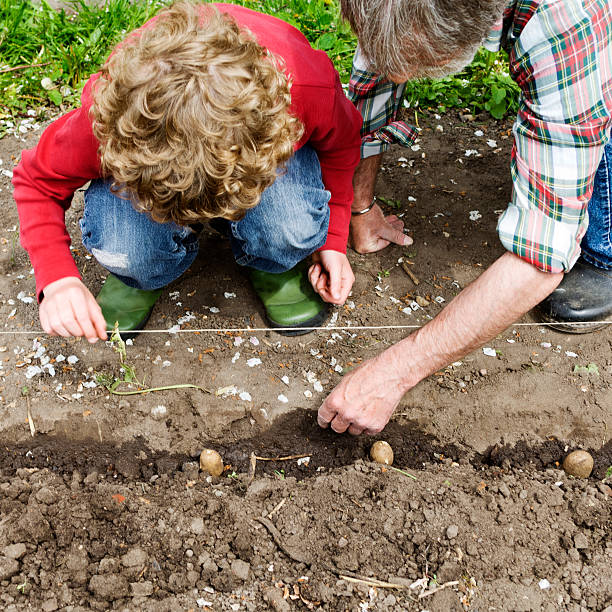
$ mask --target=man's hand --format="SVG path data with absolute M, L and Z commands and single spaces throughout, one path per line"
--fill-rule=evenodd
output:
M 393 355 L 393 346 L 389 351 L 365 362 L 356 369 L 345 375 L 340 382 L 323 403 L 318 412 L 318 424 L 324 428 L 329 426 L 338 433 L 348 432 L 353 435 L 378 433 L 384 428 L 409 386 L 402 383 L 395 371 Z
M 412 238 L 404 234 L 404 223 L 395 215 L 385 216 L 378 205 L 374 205 L 370 211 L 362 215 L 355 215 L 351 217 L 349 245 L 359 253 L 370 253 L 378 251 L 393 243 L 403 246 L 407 246 L 413 243 Z
M 378 432 L 384 427 L 404 394 L 419 382 L 439 369 L 463 357 L 496 336 L 553 291 L 562 279 L 563 273 L 552 274 L 541 271 L 507 251 L 433 319 L 420 329 L 346 375 L 319 408 L 318 422 L 321 427 L 331 426 L 337 432 L 348 431 L 353 434 Z
M 312 257 L 313 263 L 309 269 L 309 279 L 314 289 L 321 297 L 325 302 L 336 304 L 342 304 L 346 301 L 355 279 L 354 275 L 347 257 L 345 254 L 331 250 L 322 250 L 314 253 Z
M 40 305 L 39 312 L 41 324 L 45 332 L 53 336 L 74 337 L 86 337 L 89 342 L 93 343 L 100 339 L 106 340 L 106 323 L 101 310 L 94 297 L 78 277 L 65 277 L 47 285 L 44 289 L 44 298 Z

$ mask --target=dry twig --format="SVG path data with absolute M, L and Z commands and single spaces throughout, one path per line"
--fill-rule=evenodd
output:
M 293 455 L 280 457 L 270 458 L 255 456 L 255 460 L 266 461 L 286 461 L 304 458 L 313 456 L 310 454 L 300 454 L 298 455 Z
M 420 285 L 420 281 L 418 278 L 410 269 L 406 262 L 402 262 L 401 266 L 404 271 L 409 277 L 416 286 Z

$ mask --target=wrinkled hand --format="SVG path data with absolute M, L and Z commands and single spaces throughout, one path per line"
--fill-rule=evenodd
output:
M 397 374 L 384 353 L 368 361 L 346 375 L 325 400 L 318 411 L 318 424 L 323 428 L 330 426 L 335 432 L 340 433 L 347 431 L 355 436 L 362 433 L 373 435 L 383 430 L 407 389 L 406 385 L 402 384 Z
M 40 304 L 39 313 L 41 324 L 45 332 L 53 336 L 74 337 L 86 337 L 89 342 L 93 343 L 100 339 L 107 339 L 106 323 L 101 310 L 94 297 L 78 277 L 65 277 L 47 285 L 44 289 L 44 298 Z
M 308 275 L 311 283 L 314 289 L 321 297 L 325 302 L 336 304 L 342 304 L 346 301 L 355 279 L 354 275 L 347 257 L 345 254 L 331 250 L 322 250 L 314 253 L 312 257 L 313 263 L 309 269 Z
M 413 239 L 403 233 L 404 225 L 403 221 L 394 215 L 385 216 L 377 204 L 370 211 L 362 215 L 355 215 L 351 217 L 349 245 L 359 253 L 370 253 L 378 251 L 393 243 L 403 246 L 407 246 L 413 243 Z

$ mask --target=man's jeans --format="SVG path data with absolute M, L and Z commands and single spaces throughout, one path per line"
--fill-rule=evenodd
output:
M 588 209 L 589 219 L 589 226 L 581 244 L 583 258 L 594 266 L 608 270 L 612 270 L 612 142 L 609 142 L 605 147 L 603 156 L 595 177 L 594 190 Z
M 272 185 L 264 191 L 260 203 L 248 211 L 242 220 L 228 223 L 232 250 L 237 263 L 264 271 L 278 273 L 289 270 L 323 245 L 327 237 L 330 193 L 326 191 L 322 182 L 320 165 L 316 153 L 306 145 L 295 153 Z M 161 224 L 153 221 L 146 214 L 135 211 L 130 201 L 119 198 L 110 189 L 110 182 L 99 180 L 92 182 L 85 194 L 85 209 L 81 224 L 83 243 L 100 264 L 129 286 L 147 290 L 159 289 L 182 275 L 196 258 L 199 246 L 196 234 L 189 228 L 170 223 Z

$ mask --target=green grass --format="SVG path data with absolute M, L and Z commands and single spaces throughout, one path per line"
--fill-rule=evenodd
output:
M 89 6 L 82 0 L 68 0 L 69 11 L 55 11 L 44 2 L 35 5 L 31 0 L 0 0 L 0 119 L 16 120 L 29 109 L 61 108 L 66 110 L 78 105 L 81 89 L 87 78 L 101 66 L 111 49 L 128 32 L 146 21 L 171 0 L 107 0 L 102 6 Z M 468 108 L 474 111 L 486 110 L 498 118 L 516 109 L 516 86 L 507 75 L 507 62 L 503 57 L 482 50 L 469 68 L 461 74 L 436 81 L 418 81 L 407 84 L 407 100 L 411 107 L 432 108 L 442 112 L 449 108 Z M 348 25 L 340 19 L 337 0 L 234 0 L 239 4 L 281 18 L 303 31 L 313 46 L 328 52 L 344 82 L 348 81 L 352 57 L 356 41 Z M 0 124 L 0 138 L 6 127 Z

